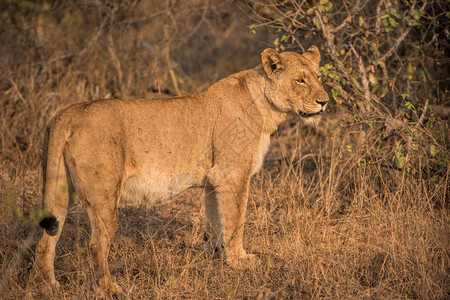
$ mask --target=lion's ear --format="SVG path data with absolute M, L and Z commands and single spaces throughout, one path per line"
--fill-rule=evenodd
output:
M 319 65 L 321 59 L 319 50 L 316 46 L 312 45 L 304 54 L 303 52 L 303 57 L 304 57 L 309 60 L 313 63 L 317 65 Z
M 263 66 L 266 73 L 268 77 L 272 80 L 276 79 L 276 76 L 284 69 L 283 60 L 281 56 L 278 52 L 273 49 L 269 48 L 267 48 L 262 52 L 261 57 Z

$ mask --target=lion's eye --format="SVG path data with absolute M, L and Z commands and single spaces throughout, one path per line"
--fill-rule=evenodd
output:
M 306 84 L 305 80 L 303 79 L 297 79 L 295 82 L 298 84 Z

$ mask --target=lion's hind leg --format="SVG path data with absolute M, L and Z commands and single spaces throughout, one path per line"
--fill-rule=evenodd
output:
M 118 204 L 117 193 L 105 194 L 103 195 L 96 195 L 88 198 L 87 211 L 90 219 L 91 227 L 91 236 L 90 243 L 91 255 L 94 265 L 94 269 L 96 281 L 101 291 L 105 291 L 114 295 L 120 289 L 112 282 L 107 260 L 111 244 L 115 234 L 118 224 Z
M 215 189 L 208 181 L 205 187 L 205 197 L 206 219 L 206 231 L 204 237 L 204 249 L 206 257 L 211 257 L 215 258 L 221 255 L 223 251 L 223 239 L 221 217 L 219 209 L 220 209 Z

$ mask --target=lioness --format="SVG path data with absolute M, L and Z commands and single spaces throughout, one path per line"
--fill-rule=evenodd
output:
M 207 89 L 196 94 L 166 99 L 142 100 L 104 100 L 72 105 L 56 115 L 49 123 L 45 134 L 43 164 L 44 189 L 43 194 L 43 203 L 48 215 L 39 223 L 45 230 L 36 250 L 36 268 L 53 285 L 58 285 L 54 275 L 55 248 L 74 192 L 78 194 L 89 215 L 92 230 L 90 243 L 99 286 L 105 290 L 114 291 L 107 263 L 108 252 L 118 224 L 118 202 L 121 197 L 143 197 L 152 201 L 158 199 L 163 201 L 191 187 L 205 187 L 206 220 L 205 251 L 207 255 L 216 255 L 224 251 L 227 263 L 234 267 L 244 266 L 255 260 L 254 256 L 246 253 L 243 247 L 243 228 L 248 196 L 250 178 L 260 169 L 269 146 L 270 135 L 292 111 L 308 123 L 318 123 L 329 99 L 321 84 L 319 67 L 320 55 L 317 47 L 313 46 L 302 54 L 291 52 L 279 53 L 272 49 L 266 49 L 261 53 L 262 64 L 219 81 Z

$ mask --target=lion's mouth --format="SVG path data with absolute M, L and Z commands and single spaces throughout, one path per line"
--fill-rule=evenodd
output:
M 317 115 L 319 115 L 323 112 L 321 111 L 314 113 L 306 113 L 300 110 L 298 110 L 298 112 L 301 117 L 307 118 Z

